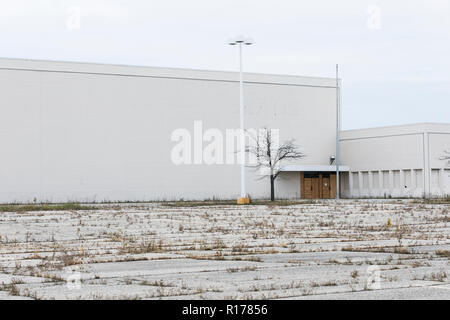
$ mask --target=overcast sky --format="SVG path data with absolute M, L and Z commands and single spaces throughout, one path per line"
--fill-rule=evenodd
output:
M 336 63 L 340 64 L 340 75 L 343 81 L 343 128 L 348 129 L 418 122 L 450 122 L 450 0 L 411 0 L 407 1 L 361 0 L 318 0 L 312 1 L 290 0 L 109 0 L 0 0 L 0 56 L 5 57 L 75 61 L 222 70 L 236 70 L 238 65 L 237 49 L 226 45 L 227 38 L 241 34 L 255 39 L 255 45 L 244 49 L 244 66 L 246 71 L 268 73 L 334 77 Z

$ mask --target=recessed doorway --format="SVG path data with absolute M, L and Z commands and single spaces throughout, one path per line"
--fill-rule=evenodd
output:
M 302 199 L 331 199 L 336 197 L 336 174 L 329 172 L 300 172 L 300 194 Z

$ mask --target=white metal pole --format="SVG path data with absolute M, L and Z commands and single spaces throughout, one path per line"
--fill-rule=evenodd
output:
M 245 181 L 245 145 L 244 122 L 244 109 L 243 86 L 243 72 L 242 49 L 242 43 L 239 43 L 240 65 L 240 121 L 241 141 L 240 145 L 241 153 L 241 169 L 240 167 L 241 173 L 241 198 L 246 198 Z
M 336 161 L 336 199 L 340 199 L 340 189 L 339 168 L 339 120 L 340 116 L 339 107 L 339 90 L 338 69 L 338 64 L 336 64 Z

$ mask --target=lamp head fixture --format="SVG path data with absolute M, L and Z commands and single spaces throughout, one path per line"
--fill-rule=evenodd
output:
M 335 162 L 336 158 L 335 155 L 331 155 L 329 158 L 330 164 L 331 165 Z
M 253 39 L 249 38 L 246 38 L 242 36 L 239 36 L 228 40 L 228 44 L 231 45 L 235 45 L 239 44 L 250 45 L 254 43 Z

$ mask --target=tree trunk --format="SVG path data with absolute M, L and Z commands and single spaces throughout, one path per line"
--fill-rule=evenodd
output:
M 271 201 L 274 201 L 275 199 L 274 181 L 275 180 L 273 175 L 271 175 L 270 178 L 271 194 Z

